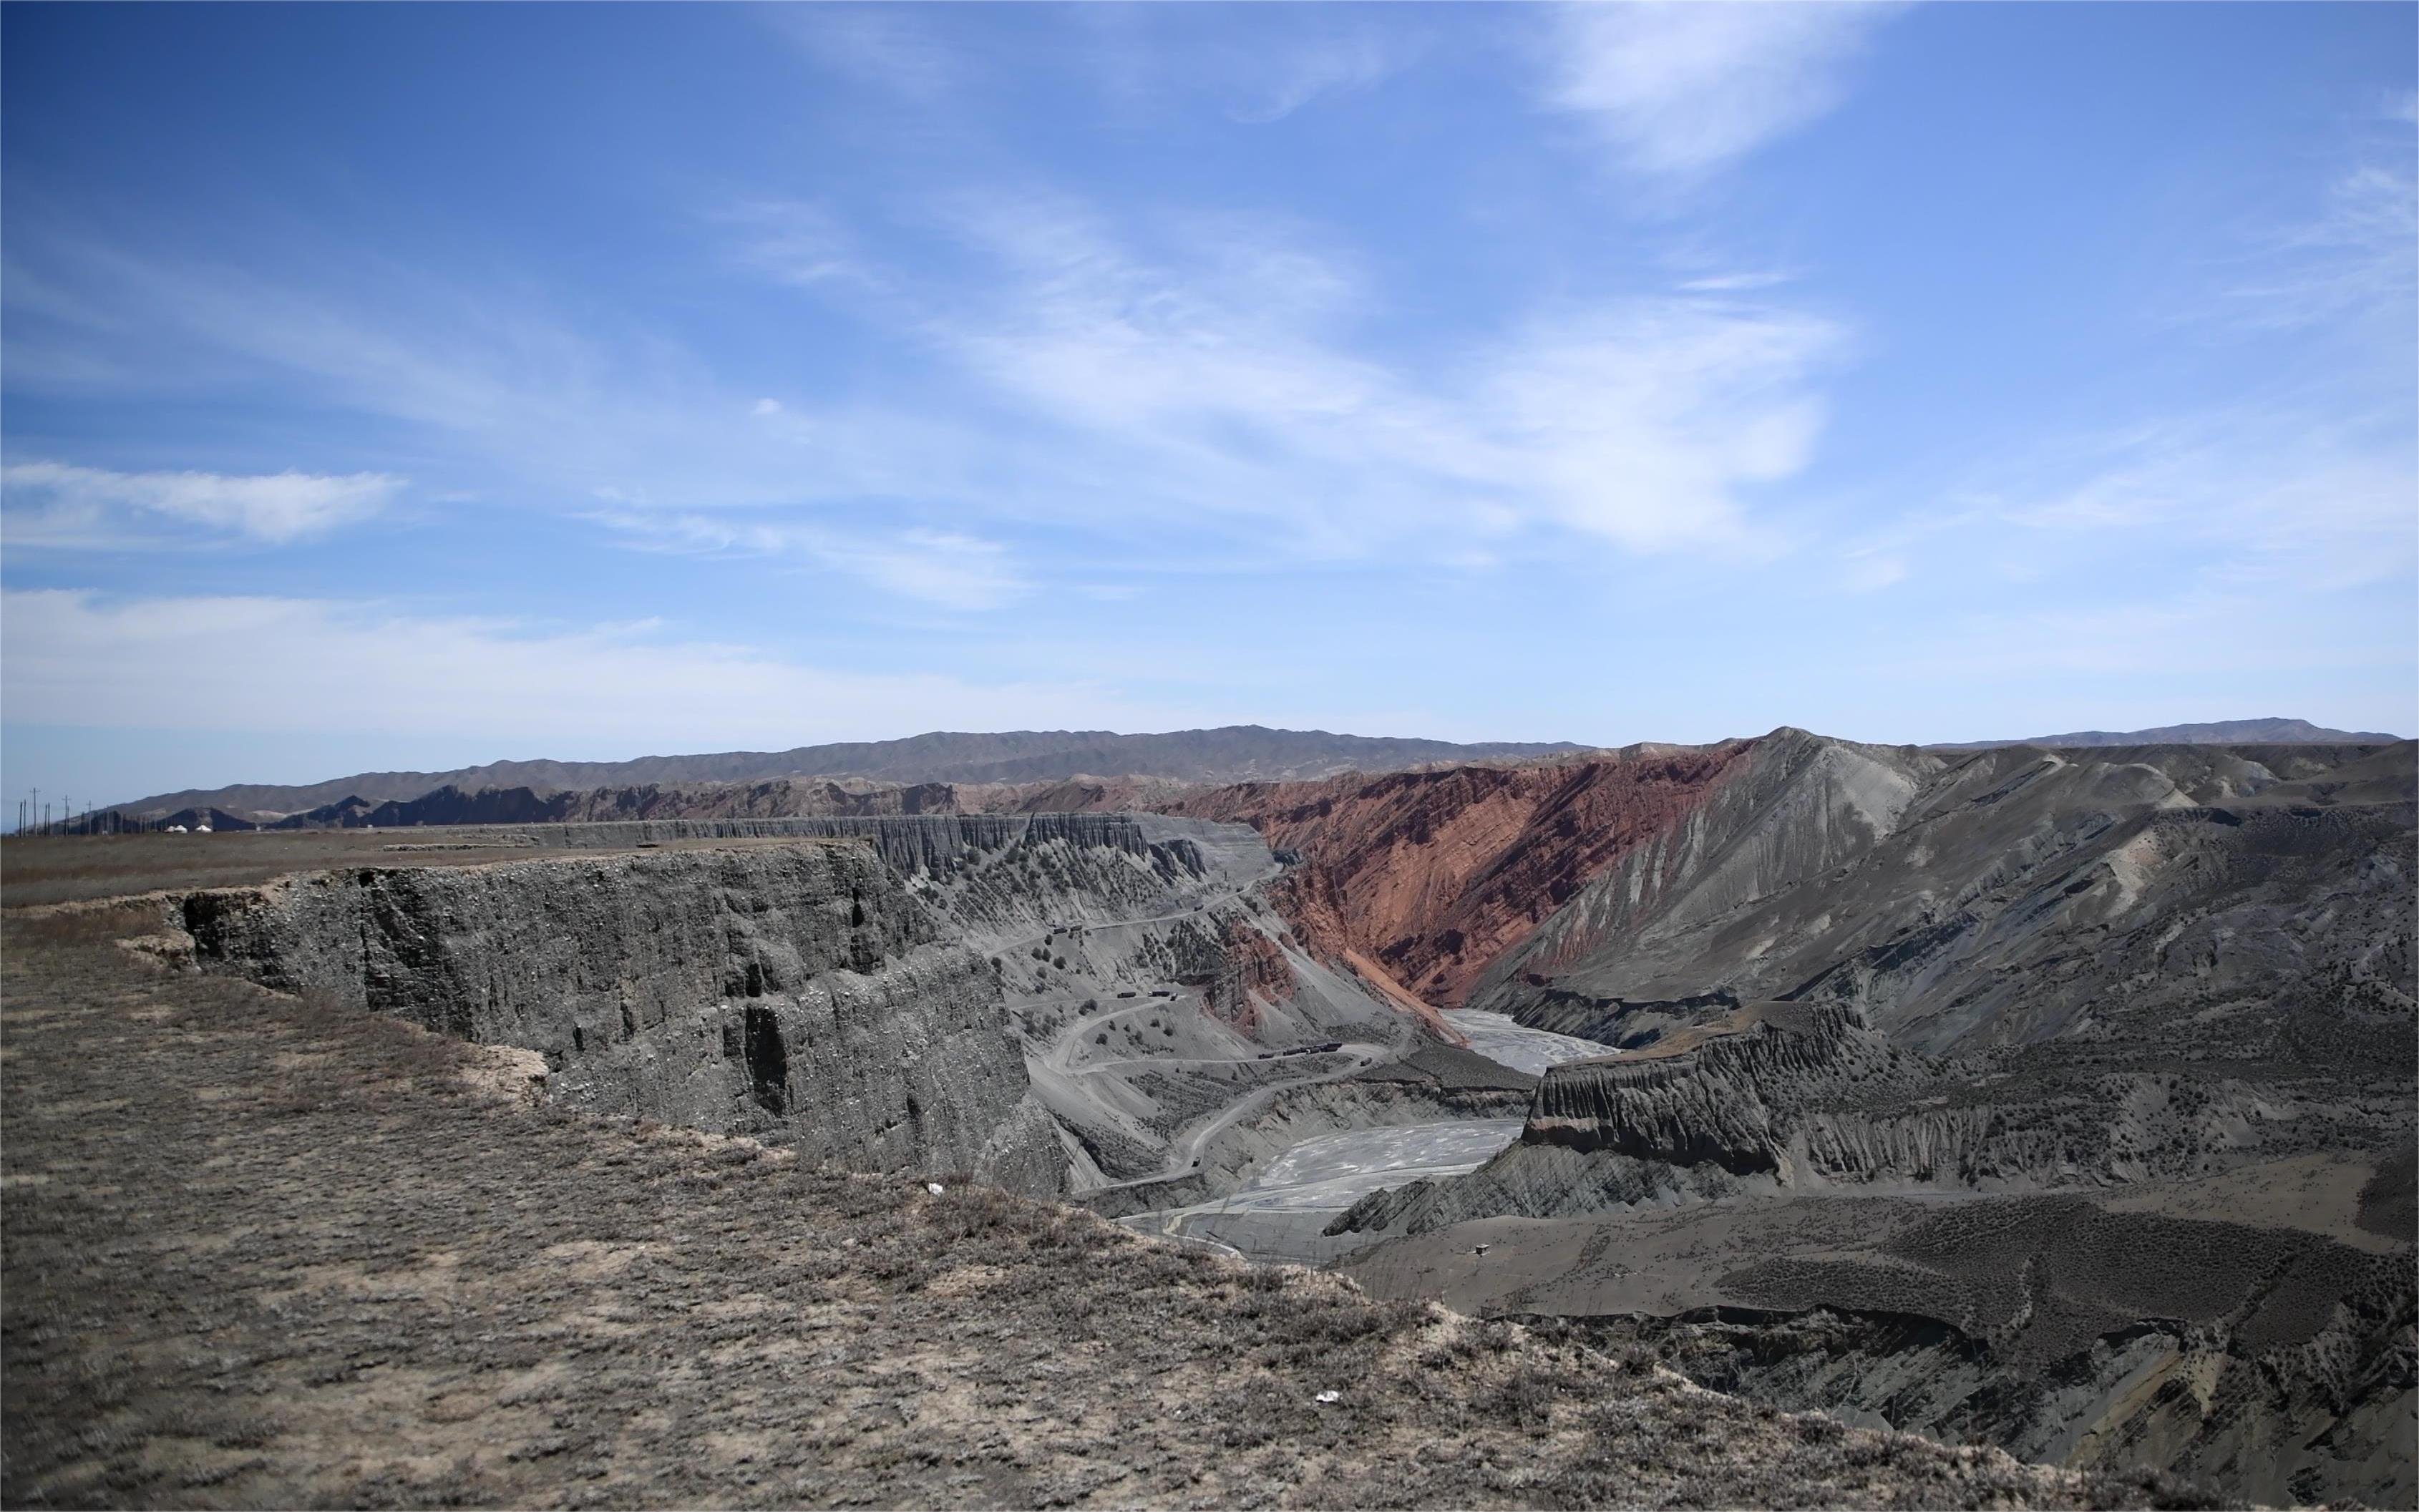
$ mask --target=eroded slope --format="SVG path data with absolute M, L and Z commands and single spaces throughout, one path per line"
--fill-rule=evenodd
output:
M 811 1158 L 876 1170 L 971 1168 L 1013 1188 L 1056 1191 L 1065 1166 L 1045 1114 L 1031 1093 L 993 965 L 953 939 L 869 846 L 797 841 L 442 868 L 365 868 L 298 876 L 259 887 L 191 893 L 169 902 L 167 953 L 356 1011 L 395 1016 L 470 1041 L 526 1048 L 546 1057 L 550 1096 L 575 1106 L 792 1140 Z
M 1751 745 L 1736 742 L 1706 748 L 1635 748 L 1612 759 L 1533 766 L 1461 766 L 1370 778 L 1357 773 L 1316 783 L 1248 784 L 1191 795 L 1165 805 L 1170 812 L 1251 824 L 1275 849 L 1297 859 L 1278 895 L 1279 904 L 1323 957 L 1348 962 L 1433 1006 L 1457 1006 L 1478 976 L 1610 865 L 1672 829 L 1717 790 Z
M 824 1173 L 759 1148 L 489 1098 L 461 1079 L 484 1052 L 385 1018 L 318 1009 L 229 978 L 150 971 L 109 942 L 144 920 L 87 914 L 40 924 L 7 919 L 0 1097 L 8 1392 L 0 1403 L 0 1497 L 12 1505 L 872 1504 L 1735 1505 L 2110 1505 L 2147 1501 L 2151 1485 L 2023 1467 L 2002 1456 L 1773 1413 L 1583 1345 L 1364 1299 L 1349 1284 L 1296 1271 L 1244 1267 L 1134 1238 L 1087 1215 L 988 1192 Z

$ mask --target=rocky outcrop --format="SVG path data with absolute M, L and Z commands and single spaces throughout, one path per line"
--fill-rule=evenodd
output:
M 1708 748 L 1640 747 L 1602 759 L 1524 766 L 1465 766 L 1303 783 L 1246 784 L 1189 796 L 1166 806 L 1169 812 L 1248 824 L 1295 863 L 1273 897 L 1302 935 L 1325 959 L 1355 962 L 1432 1005 L 1457 1006 L 1482 973 L 1602 871 L 1676 825 L 1721 785 L 1753 743 L 1734 742 Z
M 2168 1049 L 2172 1015 L 2202 1014 L 2193 1043 L 2260 1057 L 2248 1041 L 2273 1032 L 2276 1021 L 2247 1005 L 2294 991 L 2316 971 L 2339 971 L 2409 994 L 2414 836 L 2411 745 L 2314 769 L 2317 752 L 2262 752 L 2294 776 L 2216 748 L 2098 753 L 1998 749 L 1955 762 L 1841 747 L 1780 763 L 1775 736 L 1733 782 L 1669 841 L 1607 873 L 1493 968 L 1474 1001 L 1534 1026 L 1621 1042 L 1637 1013 L 1706 995 L 1854 1001 L 1893 1041 L 1935 1054 L 2091 1035 Z
M 2081 1469 L 2127 1468 L 2147 1462 L 2268 1505 L 2357 1500 L 2377 1505 L 2408 1505 L 2418 1488 L 2410 1425 L 2419 1403 L 2419 1285 L 2409 1248 L 2378 1255 L 2293 1231 L 2106 1211 L 2072 1196 L 1954 1208 L 1890 1238 L 1872 1258 L 1767 1261 L 1720 1278 L 1720 1288 L 1752 1304 L 1608 1326 L 1647 1344 L 1702 1383 L 1795 1411 L 1817 1410 Z
M 1734 1174 L 1786 1174 L 1796 1114 L 1825 1091 L 1902 1092 L 1934 1075 L 1930 1067 L 1891 1048 L 1850 1009 L 1772 1004 L 1748 1006 L 1705 1027 L 1713 1037 L 1698 1046 L 1557 1066 L 1545 1073 L 1529 1114 L 1522 1140 L 1683 1165 L 1715 1164 Z
M 2334 753 L 2324 748 L 2084 752 L 1995 750 L 1957 762 L 1773 736 L 1674 835 L 1610 868 L 1491 972 L 1477 999 L 1534 1027 L 1585 1036 L 1641 1053 L 1606 1068 L 1564 1067 L 1541 1089 L 1540 1107 L 1562 1098 L 1526 1143 L 1560 1141 L 1598 1164 L 1569 1166 L 1516 1149 L 1454 1193 L 1395 1203 L 1395 1219 L 1431 1223 L 1500 1212 L 1580 1211 L 1751 1178 L 1786 1185 L 2092 1186 L 2192 1174 L 2242 1160 L 2393 1144 L 2412 1127 L 2407 1051 L 2419 1019 L 2413 747 Z M 1851 1009 L 1872 1041 L 1938 1067 L 1910 1082 L 1867 1066 L 1842 1082 L 1770 1057 L 1787 1039 L 1755 1038 L 1670 1055 L 1759 997 Z
M 1846 1003 L 1751 1003 L 1666 1030 L 1642 1052 L 1552 1067 L 1539 1084 L 1519 1141 L 1471 1175 L 1373 1195 L 1338 1220 L 1333 1232 L 1425 1233 L 1480 1217 L 1548 1218 L 1726 1198 L 1748 1193 L 2108 1189 L 2135 1181 L 2187 1178 L 2245 1161 L 2407 1143 L 2417 1110 L 2405 1090 L 2272 1067 L 2095 1065 L 2092 1051 L 2046 1049 L 1941 1062 L 1892 1044 Z
M 1077 922 L 1106 923 L 1176 910 L 1209 894 L 1228 892 L 1272 869 L 1265 851 L 1245 830 L 1222 838 L 1213 827 L 1147 816 L 1086 814 L 992 814 L 884 821 L 848 820 L 796 821 L 823 833 L 865 835 L 880 845 L 894 866 L 939 885 L 935 897 L 963 927 L 980 934 L 1021 934 Z
M 1249 855 L 1239 856 L 1231 837 L 1219 834 L 1221 826 L 1148 815 L 1046 813 L 918 814 L 915 815 L 843 815 L 655 819 L 588 823 L 501 823 L 476 837 L 481 847 L 532 846 L 558 850 L 624 850 L 696 841 L 827 839 L 862 841 L 899 872 L 952 878 L 986 867 L 1000 854 L 1050 847 L 1122 853 L 1176 886 L 1223 867 L 1266 862 L 1265 851 L 1253 840 Z
M 295 877 L 265 887 L 185 894 L 175 910 L 200 964 L 477 1041 L 539 1050 L 547 1057 L 555 1097 L 577 1105 L 775 1137 L 812 1157 L 867 1169 L 969 1170 L 1025 1189 L 1055 1190 L 1061 1170 L 1046 1119 L 1031 1104 L 1023 1060 L 988 960 L 944 938 L 932 917 L 868 845 L 807 842 L 560 858 L 459 868 L 368 869 Z
M 1262 1005 L 1290 1002 L 1301 985 L 1280 945 L 1252 915 L 1240 909 L 1213 916 L 1172 933 L 1173 951 L 1179 963 L 1171 980 L 1200 992 L 1203 1012 L 1247 1036 L 1254 1035 L 1260 1027 Z
M 1904 748 L 1864 747 L 1783 728 L 1759 741 L 1737 761 L 1729 780 L 1595 877 L 1534 933 L 1489 963 L 1472 1004 L 1510 1013 L 1525 1024 L 1604 1039 L 1614 1026 L 1553 1011 L 1573 1000 L 1604 1004 L 1685 1000 L 1720 991 L 1733 999 L 1787 996 L 1783 990 L 1698 971 L 1698 935 L 1708 922 L 1836 871 L 1891 835 L 1941 759 Z

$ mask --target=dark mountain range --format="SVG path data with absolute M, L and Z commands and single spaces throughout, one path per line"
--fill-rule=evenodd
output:
M 2054 748 L 2118 747 L 2191 744 L 2390 744 L 2406 737 L 2373 732 L 2349 732 L 2317 726 L 2298 718 L 2269 717 L 2168 726 L 2130 732 L 2087 731 L 2011 739 L 1934 744 L 1925 748 L 1939 750 L 1977 750 L 2017 746 Z
M 899 740 L 803 747 L 784 751 L 650 757 L 623 762 L 505 761 L 447 772 L 363 773 L 308 785 L 249 784 L 159 795 L 115 807 L 130 817 L 155 818 L 188 808 L 211 807 L 270 819 L 358 798 L 371 804 L 416 799 L 449 786 L 465 793 L 525 787 L 537 794 L 625 786 L 763 781 L 790 777 L 857 778 L 894 783 L 1057 781 L 1079 776 L 1147 777 L 1190 782 L 1313 779 L 1352 770 L 1384 772 L 1437 762 L 1537 756 L 1582 748 L 1569 743 L 1499 742 L 1471 744 L 1238 726 L 1152 734 L 1081 732 L 932 733 Z

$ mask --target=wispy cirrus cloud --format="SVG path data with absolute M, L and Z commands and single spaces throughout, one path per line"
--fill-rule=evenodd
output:
M 2419 563 L 2419 517 L 2411 508 L 2411 461 L 2408 444 L 2358 424 L 2319 415 L 2237 410 L 2143 425 L 2059 461 L 1985 501 L 1990 518 L 2042 538 L 2053 558 L 2077 550 L 2119 551 L 2127 538 L 2162 546 L 2169 561 L 2196 552 L 2198 580 L 2313 595 L 2376 583 L 2408 580 Z
M 549 318 L 544 299 L 447 287 L 421 274 L 365 263 L 338 281 L 284 281 L 82 239 L 26 242 L 20 255 L 65 292 L 10 332 L 11 372 L 48 337 L 122 364 L 115 380 L 55 378 L 79 393 L 208 392 L 229 374 L 304 380 L 314 398 L 443 438 L 459 463 L 512 479 L 527 501 L 578 515 L 609 490 L 626 513 L 665 517 L 811 508 L 827 512 L 790 549 L 804 559 L 933 605 L 970 609 L 1011 603 L 1033 585 L 1030 570 L 991 545 L 1038 524 L 1096 530 L 1099 549 L 1178 551 L 1189 568 L 1283 552 L 1306 563 L 1396 556 L 1475 567 L 1541 552 L 1570 534 L 1629 551 L 1764 552 L 1773 548 L 1756 496 L 1809 466 L 1825 419 L 1824 380 L 1853 345 L 1841 321 L 1773 296 L 1757 277 L 1541 304 L 1442 349 L 1386 344 L 1386 297 L 1354 251 L 1305 224 L 1256 214 L 1132 211 L 1115 218 L 1066 193 L 991 189 L 909 200 L 887 226 L 854 224 L 830 206 L 759 199 L 722 218 L 731 266 L 846 311 L 871 334 L 886 378 L 834 393 L 733 388 L 704 360 L 652 335 Z
M 1241 102 L 1229 110 L 1233 119 L 1251 124 L 1269 124 L 1282 119 L 1322 97 L 1348 95 L 1370 89 L 1414 63 L 1425 47 L 1425 39 L 1397 27 L 1358 25 L 1268 49 L 1242 69 Z
M 384 473 L 321 475 L 290 471 L 274 474 L 237 475 L 194 471 L 128 472 L 36 460 L 0 467 L 0 525 L 10 547 L 127 547 L 155 539 L 162 524 L 191 527 L 223 536 L 275 545 L 320 535 L 375 516 L 399 493 L 407 480 Z
M 1001 609 L 1030 593 L 1033 585 L 1005 544 L 961 532 L 916 528 L 886 533 L 852 532 L 785 511 L 769 519 L 763 511 L 655 514 L 618 510 L 596 517 L 632 544 L 647 549 L 726 557 L 783 557 L 815 562 L 851 574 L 882 590 L 918 603 L 961 612 Z
M 828 543 L 821 548 L 824 558 L 885 589 L 912 599 L 963 610 L 998 609 L 1025 595 L 1030 587 L 1001 543 L 953 532 L 914 529 L 890 538 L 853 543 Z
M 2348 165 L 2332 177 L 2316 216 L 2269 230 L 2235 257 L 2221 285 L 2221 304 L 2211 313 L 2252 329 L 2277 331 L 2303 329 L 2350 319 L 2377 323 L 2401 315 L 2396 343 L 2407 351 L 2408 313 L 2419 300 L 2419 175 L 2406 141 L 2390 155 L 2382 154 Z
M 721 375 L 714 363 L 656 333 L 554 314 L 542 291 L 511 285 L 455 288 L 423 271 L 364 259 L 326 277 L 291 279 L 115 244 L 59 226 L 11 246 L 44 301 L 8 332 L 11 378 L 81 395 L 208 394 L 231 380 L 305 391 L 313 404 L 379 418 L 395 446 L 429 451 L 531 506 L 583 516 L 609 490 L 633 516 L 824 511 L 799 558 L 947 608 L 1012 603 L 1048 569 L 987 548 L 1038 526 L 1088 530 L 1096 555 L 1146 550 L 1192 571 L 1265 563 L 1272 550 L 1306 563 L 1400 558 L 1476 567 L 1546 551 L 1570 534 L 1625 551 L 1770 549 L 1756 496 L 1808 466 L 1823 424 L 1825 378 L 1852 346 L 1844 324 L 1743 282 L 1554 301 L 1471 332 L 1449 349 L 1388 342 L 1388 296 L 1353 248 L 1306 222 L 1256 214 L 1134 208 L 1114 216 L 1070 193 L 994 188 L 900 197 L 887 223 L 819 203 L 759 197 L 704 224 L 727 237 L 721 265 L 847 312 L 871 338 L 862 372 L 801 360 L 802 387 Z M 44 367 L 44 352 L 99 354 L 107 375 Z
M 932 26 L 915 8 L 859 5 L 778 7 L 766 12 L 795 44 L 830 69 L 882 90 L 922 104 L 943 100 L 964 82 L 965 69 L 944 31 Z
M 1648 0 L 1632 4 L 1574 4 L 1556 10 L 1550 29 L 1551 58 L 1545 98 L 1553 107 L 1586 117 L 1601 134 L 1625 168 L 1651 177 L 1680 180 L 1701 177 L 1831 111 L 1845 97 L 1848 70 L 1875 26 L 1895 11 L 1891 6 L 1810 3 L 1680 3 L 1676 0 Z
M 1148 507 L 1206 519 L 1259 515 L 1287 532 L 1291 549 L 1348 557 L 1442 529 L 1456 532 L 1448 560 L 1476 561 L 1470 539 L 1563 529 L 1634 549 L 1738 548 L 1756 537 L 1747 492 L 1805 467 L 1823 421 L 1820 377 L 1848 350 L 1846 328 L 1826 316 L 1711 289 L 1601 300 L 1540 313 L 1459 352 L 1413 363 L 1356 343 L 1355 324 L 1376 299 L 1351 261 L 1265 221 L 1194 219 L 1163 238 L 1157 255 L 1080 204 L 1029 194 L 954 203 L 946 227 L 971 260 L 948 279 L 886 280 L 879 297 L 838 300 L 1116 462 L 1118 509 Z M 795 283 L 763 248 L 768 275 Z

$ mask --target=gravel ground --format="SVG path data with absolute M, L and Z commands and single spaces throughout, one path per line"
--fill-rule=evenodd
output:
M 1241 1264 L 1131 1235 L 1086 1213 L 972 1188 L 812 1171 L 752 1145 L 534 1106 L 508 1057 L 224 980 L 162 972 L 114 945 L 140 918 L 91 910 L 0 919 L 0 1500 L 10 1505 L 576 1504 L 2113 1505 L 2172 1500 L 2176 1488 L 2022 1467 L 2001 1455 L 1789 1416 L 1695 1389 L 1655 1365 L 1419 1305 L 1376 1304 L 1333 1274 Z

